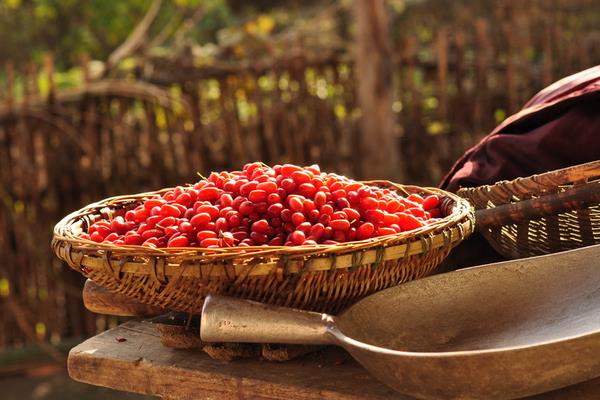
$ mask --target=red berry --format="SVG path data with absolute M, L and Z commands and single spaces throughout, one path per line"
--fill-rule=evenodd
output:
M 269 246 L 283 246 L 285 240 L 278 236 L 270 240 L 268 243 Z
M 337 211 L 331 214 L 331 219 L 333 220 L 344 219 L 348 219 L 348 215 L 343 211 Z
M 347 195 L 345 190 L 341 189 L 340 189 L 333 192 L 332 195 L 333 200 L 336 200 L 341 198 L 345 198 L 346 196 Z
M 366 223 L 363 223 L 357 228 L 356 237 L 357 240 L 363 240 L 372 237 L 375 230 L 374 226 L 373 224 L 369 222 L 364 222 Z
M 350 223 L 348 220 L 344 219 L 337 219 L 339 220 L 334 220 L 330 221 L 329 226 L 335 230 L 338 231 L 345 231 L 349 229 L 350 229 Z
M 397 224 L 403 229 L 401 230 L 406 231 L 416 229 L 422 226 L 422 223 L 414 216 L 410 214 L 402 213 L 403 212 L 396 214 L 400 219 L 399 223 Z
M 420 204 L 422 204 L 424 200 L 420 195 L 416 194 L 412 194 L 407 197 L 407 199 L 410 201 Z
M 264 233 L 268 230 L 269 226 L 269 224 L 267 220 L 263 219 L 257 221 L 252 224 L 251 228 L 253 232 Z
M 281 212 L 280 215 L 281 220 L 285 222 L 287 222 L 291 221 L 291 217 L 293 213 L 292 210 L 284 208 Z
M 174 205 L 170 204 L 164 204 L 160 209 L 160 214 L 164 216 L 171 216 L 177 218 L 182 214 L 179 208 Z
M 134 213 L 134 220 L 137 222 L 142 222 L 148 217 L 148 213 L 146 209 L 144 208 L 140 208 L 142 209 L 136 209 Z
M 309 236 L 310 236 L 316 239 L 314 240 L 319 240 L 323 234 L 325 227 L 323 224 L 319 223 L 316 224 L 312 225 L 309 232 Z
M 275 193 L 270 193 L 267 197 L 267 203 L 269 204 L 273 204 L 280 203 L 281 201 L 281 197 L 279 194 Z
M 305 199 L 302 201 L 303 205 L 303 209 L 305 212 L 309 212 L 315 210 L 316 208 L 316 207 L 313 201 L 309 199 Z
M 215 206 L 207 204 L 206 204 L 199 206 L 196 211 L 196 213 L 206 213 L 210 216 L 211 220 L 213 220 L 217 218 L 220 214 L 220 209 Z
M 327 199 L 327 195 L 323 192 L 319 191 L 314 196 L 314 202 L 317 207 L 321 207 L 322 206 L 326 203 Z
M 220 205 L 225 207 L 228 206 L 232 206 L 233 203 L 233 199 L 231 195 L 226 193 L 222 194 L 219 200 L 220 201 Z
M 312 198 L 316 195 L 317 190 L 313 184 L 309 183 L 303 183 L 299 185 L 298 190 L 304 197 L 308 198 Z
M 105 239 L 104 238 L 99 232 L 93 232 L 92 234 L 91 232 L 90 238 L 92 241 L 100 243 L 101 242 Z
M 192 198 L 190 194 L 188 193 L 183 193 L 178 196 L 177 197 L 175 201 L 179 204 L 186 205 L 190 204 L 192 200 Z
M 206 248 L 212 246 L 219 246 L 220 242 L 221 241 L 217 238 L 207 238 L 199 242 L 201 246 Z
M 322 215 L 325 214 L 332 214 L 334 211 L 333 207 L 327 203 L 320 208 L 320 212 Z
M 166 228 L 165 227 L 164 232 L 165 236 L 166 236 L 170 237 L 180 233 L 177 226 L 170 226 Z
M 346 237 L 347 241 L 352 241 L 356 240 L 356 235 L 357 229 L 353 227 L 351 227 L 346 233 Z
M 370 209 L 365 212 L 365 219 L 371 222 L 375 223 L 379 223 L 383 222 L 385 216 L 383 211 L 382 211 L 378 209 Z
M 204 230 L 197 233 L 196 237 L 198 241 L 198 242 L 202 242 L 204 239 L 213 238 L 217 238 L 217 234 L 213 231 L 208 230 Z
M 250 235 L 250 239 L 251 239 L 257 244 L 263 244 L 268 242 L 268 237 L 263 233 L 256 232 L 252 232 Z
M 151 237 L 143 242 L 142 246 L 154 248 L 156 248 L 159 242 L 157 238 L 155 237 Z
M 258 182 L 252 181 L 245 183 L 240 187 L 240 194 L 244 196 L 249 196 L 250 192 L 251 192 L 256 189 L 257 183 Z
M 215 227 L 217 231 L 226 231 L 229 229 L 229 225 L 226 219 L 227 218 L 221 217 L 215 221 Z
M 111 223 L 110 227 L 113 231 L 118 233 L 120 234 L 124 234 L 128 229 L 128 225 L 125 221 L 123 217 L 119 216 L 116 217 L 116 218 L 111 221 Z
M 278 217 L 281 213 L 284 207 L 283 206 L 281 203 L 274 203 L 269 206 L 267 210 L 268 214 L 273 217 Z
M 309 223 L 311 222 L 304 222 L 302 223 L 301 223 L 296 226 L 296 230 L 299 230 L 305 233 L 305 235 L 309 235 L 310 230 L 312 227 L 313 226 Z
M 388 226 L 399 223 L 400 219 L 397 215 L 389 213 L 385 213 L 383 219 L 383 223 Z
M 268 207 L 269 205 L 265 202 L 254 203 L 254 212 L 258 213 L 259 214 L 263 214 L 267 213 Z
M 294 192 L 296 188 L 296 184 L 292 179 L 288 178 L 281 180 L 281 188 L 285 190 L 288 194 Z
M 343 197 L 335 200 L 335 202 L 338 208 L 345 208 L 350 207 L 350 203 L 348 199 Z
M 169 240 L 167 246 L 168 247 L 186 247 L 189 245 L 189 241 L 188 237 L 184 235 L 180 235 Z
M 124 240 L 125 244 L 130 245 L 141 245 L 144 241 L 144 240 L 143 236 L 135 233 L 130 235 L 126 235 L 123 240 Z
M 422 208 L 418 207 L 413 207 L 406 210 L 404 211 L 407 213 L 409 213 L 415 216 L 416 217 L 422 218 L 425 216 L 425 212 Z
M 158 238 L 159 237 L 163 236 L 164 234 L 161 230 L 155 229 L 148 229 L 141 234 L 144 239 L 148 239 L 154 237 Z
M 336 230 L 333 232 L 332 239 L 338 242 L 345 242 L 346 240 L 346 236 L 344 232 L 340 230 Z
M 125 220 L 130 222 L 134 222 L 136 218 L 135 217 L 135 212 L 131 210 L 130 210 L 125 213 Z
M 267 192 L 263 190 L 255 189 L 257 190 L 252 190 L 248 195 L 248 199 L 253 202 L 255 203 L 262 202 L 266 202 L 267 200 Z
M 161 229 L 164 229 L 173 225 L 176 224 L 177 220 L 175 217 L 170 216 L 162 218 L 159 222 L 158 222 L 154 225 L 157 227 Z
M 319 211 L 315 209 L 316 210 L 311 210 L 308 215 L 308 217 L 309 221 L 313 222 L 317 222 L 318 221 L 320 216 L 320 212 Z
M 158 198 L 154 198 L 156 199 L 149 199 L 144 202 L 144 207 L 147 211 L 151 211 L 153 207 L 161 207 L 164 203 L 165 205 L 166 201 L 162 199 Z
M 297 230 L 291 233 L 289 237 L 291 241 L 292 242 L 296 245 L 300 245 L 304 242 L 306 238 L 304 232 Z
M 204 187 L 198 191 L 197 198 L 197 200 L 204 201 L 214 201 L 218 199 L 220 194 L 221 190 L 215 187 Z
M 393 228 L 385 227 L 379 227 L 377 230 L 377 236 L 383 236 L 393 234 L 397 233 L 396 232 Z
M 190 221 L 191 224 L 196 227 L 200 227 L 204 226 L 210 222 L 211 218 L 209 214 L 207 213 L 199 213 L 192 217 Z
M 241 241 L 248 238 L 249 236 L 249 235 L 247 232 L 239 231 L 232 233 L 233 237 L 238 241 Z
M 301 212 L 305 209 L 304 208 L 303 202 L 301 198 L 297 196 L 291 196 L 287 198 L 288 204 L 288 205 L 292 211 L 297 212 Z
M 239 226 L 241 223 L 241 219 L 238 213 L 233 212 L 227 219 L 230 228 L 234 228 Z
M 350 221 L 359 220 L 360 218 L 360 213 L 356 210 L 352 208 L 346 207 L 347 208 L 343 208 L 343 212 L 347 215 L 347 217 Z
M 376 209 L 378 205 L 378 201 L 375 198 L 371 197 L 364 197 L 360 199 L 360 204 L 363 209 L 367 210 Z
M 240 214 L 244 215 L 248 215 L 252 213 L 254 210 L 254 205 L 252 202 L 248 201 L 244 201 L 241 205 L 240 203 L 239 210 Z
M 302 171 L 302 168 L 298 166 L 290 164 L 284 164 L 281 168 L 281 173 L 282 175 L 287 177 L 291 176 L 294 172 L 298 171 Z
M 184 233 L 189 233 L 193 232 L 194 228 L 193 225 L 189 222 L 185 221 L 181 221 L 179 224 L 179 230 Z
M 304 222 L 306 221 L 304 214 L 303 214 L 300 212 L 296 212 L 292 214 L 291 219 L 292 223 L 297 226 Z
M 258 184 L 256 188 L 265 192 L 269 194 L 274 194 L 277 190 L 278 188 L 276 182 L 267 181 L 266 182 L 262 182 Z

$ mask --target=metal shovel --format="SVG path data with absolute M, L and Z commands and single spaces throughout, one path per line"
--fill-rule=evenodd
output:
M 493 264 L 461 270 L 414 281 L 376 293 L 360 301 L 338 316 L 270 306 L 260 303 L 212 295 L 206 299 L 201 320 L 201 337 L 204 341 L 306 344 L 335 344 L 343 347 L 375 377 L 401 393 L 428 399 L 509 399 L 545 392 L 600 376 L 600 245 L 555 254 Z

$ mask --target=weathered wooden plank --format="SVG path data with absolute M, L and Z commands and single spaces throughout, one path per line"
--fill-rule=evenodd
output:
M 85 283 L 83 291 L 83 301 L 86 309 L 95 313 L 119 316 L 141 316 L 139 317 L 159 315 L 165 312 L 163 308 L 156 307 L 142 303 L 122 294 L 113 293 L 101 286 L 88 279 Z
M 81 382 L 133 392 L 180 399 L 336 399 L 405 399 L 378 382 L 339 349 L 332 349 L 284 363 L 264 362 L 256 360 L 241 360 L 230 363 L 212 360 L 205 353 L 175 350 L 161 346 L 155 327 L 149 323 L 129 322 L 90 339 L 71 350 L 68 363 L 69 373 L 73 379 Z

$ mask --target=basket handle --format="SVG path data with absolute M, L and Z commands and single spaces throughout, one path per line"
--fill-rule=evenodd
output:
M 202 341 L 211 342 L 239 342 L 262 343 L 305 344 L 333 344 L 333 338 L 329 333 L 329 327 L 334 325 L 333 317 L 326 314 L 273 306 L 248 300 L 243 300 L 217 295 L 208 295 L 204 302 L 200 325 L 200 333 Z
M 476 224 L 476 228 L 480 230 L 494 226 L 516 223 L 529 219 L 562 213 L 579 208 L 586 207 L 592 204 L 600 203 L 600 182 L 594 182 L 572 187 L 562 192 L 549 194 L 539 197 L 514 203 L 510 203 L 487 209 L 480 209 L 475 212 Z

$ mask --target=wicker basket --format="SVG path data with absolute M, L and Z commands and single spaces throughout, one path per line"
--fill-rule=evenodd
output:
M 67 216 L 55 226 L 52 246 L 57 256 L 73 268 L 109 290 L 127 295 L 145 303 L 173 310 L 200 313 L 205 295 L 212 293 L 220 293 L 280 305 L 318 311 L 335 313 L 370 293 L 430 274 L 448 254 L 450 250 L 474 230 L 473 209 L 467 200 L 440 190 L 397 185 L 384 181 L 373 181 L 367 183 L 390 188 L 406 195 L 412 193 L 430 194 L 435 193 L 442 197 L 442 211 L 446 217 L 434 223 L 409 232 L 331 246 L 322 245 L 290 247 L 246 247 L 242 253 L 239 248 L 219 249 L 154 249 L 138 246 L 121 246 L 97 243 L 79 238 L 78 234 L 97 219 L 119 215 L 136 206 L 144 199 L 162 194 L 169 189 L 143 194 L 110 198 L 88 206 Z
M 511 181 L 502 181 L 492 185 L 486 185 L 473 188 L 463 188 L 458 191 L 459 195 L 468 199 L 476 208 L 477 228 L 494 248 L 504 256 L 513 259 L 557 252 L 600 243 L 600 160 Z

